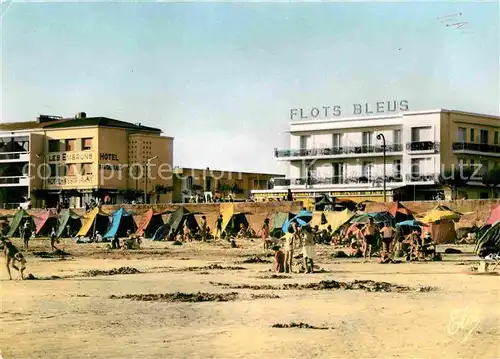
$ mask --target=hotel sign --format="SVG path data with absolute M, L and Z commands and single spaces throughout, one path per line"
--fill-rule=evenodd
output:
M 94 158 L 93 152 L 85 151 L 79 152 L 68 152 L 50 153 L 47 157 L 47 162 L 52 163 L 66 162 L 69 163 L 76 163 L 93 162 Z
M 48 186 L 57 186 L 80 185 L 90 185 L 94 182 L 94 177 L 93 173 L 88 175 L 78 176 L 74 176 L 54 177 L 48 178 L 47 182 Z
M 350 107 L 351 111 L 350 112 L 338 105 L 331 105 L 308 108 L 294 108 L 289 110 L 289 120 L 295 120 L 327 119 L 329 118 L 344 116 L 346 113 L 354 116 L 361 115 L 373 115 L 388 114 L 400 111 L 409 111 L 409 105 L 407 100 L 391 100 L 389 101 L 381 101 L 373 103 L 353 104 Z

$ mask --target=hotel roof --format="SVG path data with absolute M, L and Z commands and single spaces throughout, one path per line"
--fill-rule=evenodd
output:
M 70 118 L 53 120 L 44 122 L 34 121 L 20 122 L 4 123 L 0 124 L 0 131 L 17 131 L 35 129 L 54 129 L 65 128 L 86 127 L 91 126 L 106 127 L 121 128 L 126 129 L 162 133 L 161 129 L 141 125 L 104 117 L 88 117 L 84 118 Z

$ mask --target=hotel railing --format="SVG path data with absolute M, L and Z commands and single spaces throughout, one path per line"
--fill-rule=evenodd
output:
M 295 178 L 290 179 L 284 178 L 277 178 L 274 182 L 274 186 L 306 185 L 322 185 L 351 184 L 383 183 L 383 176 L 380 176 L 368 178 L 363 176 L 345 177 L 336 176 L 338 177 L 325 177 Z M 398 183 L 403 181 L 403 178 L 400 176 L 386 176 L 386 183 Z
M 19 158 L 21 157 L 19 156 L 28 154 L 28 152 L 16 152 L 4 153 L 0 152 L 0 160 L 21 159 Z
M 409 182 L 434 182 L 437 180 L 437 176 L 434 174 L 422 174 L 415 173 L 411 174 L 407 174 L 406 177 L 406 181 Z
M 500 153 L 500 145 L 493 145 L 477 143 L 455 142 L 452 146 L 453 151 L 471 151 L 487 153 Z
M 361 145 L 359 146 L 345 146 L 325 148 L 305 149 L 275 149 L 274 153 L 276 158 L 287 157 L 323 156 L 326 156 L 348 154 L 359 154 L 374 153 L 383 154 L 383 146 L 379 145 L 375 146 L 371 145 Z M 404 149 L 402 144 L 392 144 L 390 145 L 386 145 L 386 152 L 400 152 Z
M 409 151 L 438 151 L 439 149 L 439 142 L 427 141 L 417 141 L 419 142 L 414 142 L 406 143 L 406 149 Z
M 0 177 L 0 185 L 5 184 L 18 184 L 20 183 L 22 179 L 27 179 L 27 177 L 25 176 L 11 176 L 7 177 Z

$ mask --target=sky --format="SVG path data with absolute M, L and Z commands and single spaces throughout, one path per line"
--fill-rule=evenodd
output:
M 89 116 L 104 116 L 161 128 L 165 135 L 174 137 L 174 165 L 227 170 L 286 173 L 286 165 L 275 161 L 273 148 L 289 148 L 288 134 L 290 109 L 337 105 L 350 109 L 354 103 L 372 103 L 390 100 L 408 100 L 410 110 L 446 108 L 499 115 L 500 83 L 500 12 L 498 2 L 486 2 L 300 3 L 176 3 L 90 2 L 14 3 L 2 5 L 2 23 L 1 122 L 30 121 L 43 114 L 71 117 L 82 110 Z M 462 28 L 445 25 L 467 21 Z M 463 13 L 443 20 L 437 19 L 456 13 Z

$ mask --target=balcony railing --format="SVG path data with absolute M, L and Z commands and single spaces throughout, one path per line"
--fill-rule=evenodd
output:
M 499 153 L 500 155 L 500 145 L 493 145 L 477 143 L 456 142 L 452 144 L 453 151 L 470 151 L 488 153 Z
M 439 149 L 439 142 L 427 141 L 420 141 L 416 142 L 411 142 L 406 144 L 406 149 L 411 152 L 412 151 L 438 151 Z
M 434 182 L 438 179 L 437 178 L 436 174 L 424 174 L 415 173 L 411 174 L 407 174 L 406 177 L 406 181 L 409 182 Z
M 25 159 L 27 162 L 29 160 L 27 156 L 28 156 L 28 152 L 12 152 L 4 153 L 0 152 L 0 160 L 18 160 L 22 158 L 22 156 L 26 158 Z
M 349 184 L 358 184 L 379 183 L 383 183 L 383 176 L 372 177 L 370 178 L 364 176 L 360 176 L 346 177 L 334 176 L 336 177 L 321 177 L 299 178 L 294 178 L 290 179 L 284 178 L 276 178 L 274 182 L 274 186 L 283 186 L 287 187 L 291 185 L 326 185 Z M 403 178 L 400 176 L 386 176 L 386 183 L 399 183 L 403 181 Z
M 9 184 L 19 184 L 23 185 L 25 184 L 21 182 L 24 182 L 29 178 L 25 176 L 10 176 L 8 177 L 0 177 L 0 185 Z
M 322 156 L 327 156 L 347 154 L 354 154 L 383 153 L 383 146 L 363 145 L 358 146 L 346 146 L 326 148 L 304 149 L 275 149 L 275 158 L 292 157 Z M 401 152 L 403 148 L 403 144 L 393 144 L 389 145 L 386 145 L 386 152 Z

